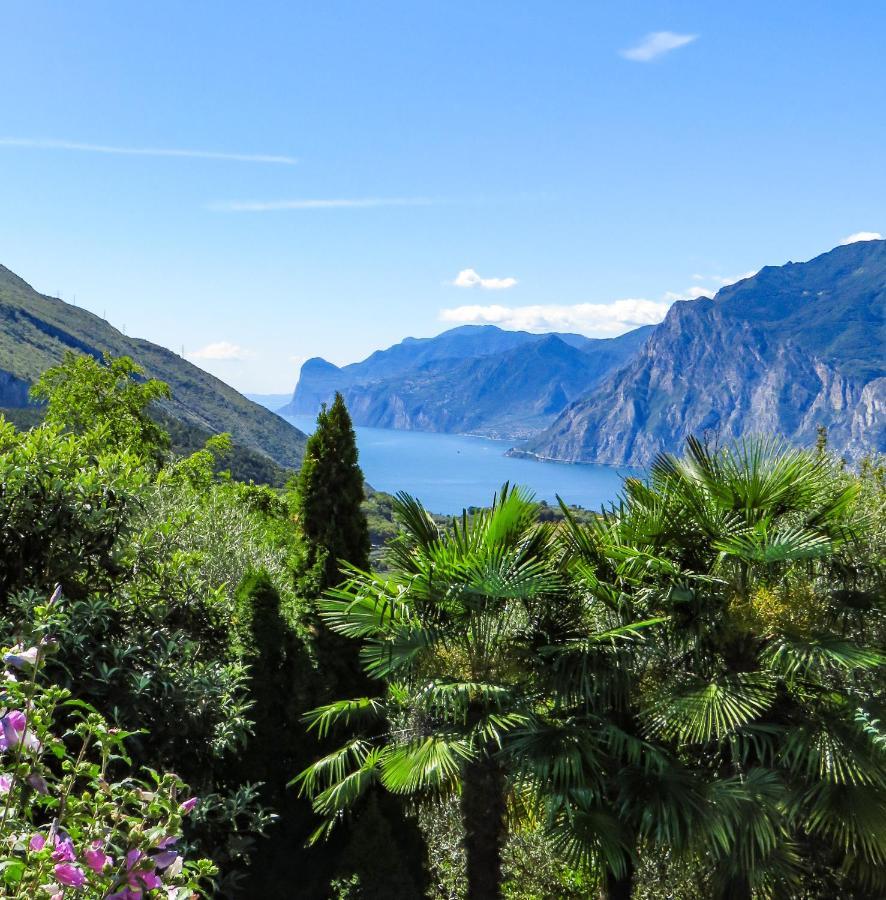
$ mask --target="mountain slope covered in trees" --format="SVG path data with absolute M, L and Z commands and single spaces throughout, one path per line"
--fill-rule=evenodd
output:
M 886 241 L 877 240 L 841 246 L 810 261 L 763 268 L 759 273 L 721 290 L 714 299 L 677 302 L 631 362 L 563 412 L 549 429 L 516 452 L 565 461 L 645 465 L 659 452 L 677 450 L 691 433 L 725 441 L 741 435 L 782 433 L 798 445 L 813 445 L 819 425 L 827 428 L 831 447 L 852 457 L 886 449 Z
M 0 265 L 0 407 L 18 409 L 28 407 L 28 388 L 45 369 L 58 363 L 67 350 L 99 357 L 104 353 L 129 356 L 144 368 L 147 376 L 169 383 L 173 398 L 161 405 L 159 416 L 172 435 L 175 445 L 185 450 L 194 449 L 213 433 L 229 432 L 240 456 L 252 467 L 266 476 L 271 469 L 297 467 L 304 451 L 305 435 L 280 417 L 240 395 L 236 390 L 168 349 L 138 338 L 128 337 L 91 312 L 40 293 L 8 269 Z

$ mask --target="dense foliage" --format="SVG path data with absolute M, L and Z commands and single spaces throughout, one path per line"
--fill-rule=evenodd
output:
M 333 628 L 362 642 L 363 668 L 385 686 L 384 694 L 344 700 L 314 710 L 308 719 L 321 735 L 338 726 L 353 732 L 349 741 L 304 771 L 300 781 L 331 828 L 371 784 L 433 804 L 460 795 L 468 897 L 500 896 L 506 823 L 518 838 L 536 826 L 570 865 L 596 878 L 607 897 L 655 896 L 645 878 L 676 885 L 676 896 L 880 896 L 886 872 L 886 747 L 883 740 L 883 472 L 870 465 L 860 480 L 818 455 L 757 441 L 717 453 L 691 441 L 686 459 L 661 458 L 646 481 L 628 480 L 622 505 L 588 523 L 550 530 L 527 498 L 505 488 L 491 509 L 441 530 L 417 503 L 404 495 L 397 503 L 404 534 L 391 546 L 388 574 L 352 569 L 344 586 L 328 592 L 322 613 Z M 392 723 L 380 741 L 360 728 L 379 717 Z
M 415 499 L 365 491 L 351 422 L 340 398 L 321 414 L 302 472 L 284 489 L 238 482 L 224 471 L 231 441 L 216 435 L 185 457 L 173 454 L 153 408 L 167 393 L 128 360 L 71 356 L 37 384 L 46 415 L 25 431 L 0 418 L 0 643 L 6 646 L 0 737 L 0 895 L 112 897 L 177 897 L 198 889 L 219 897 L 528 898 L 876 898 L 886 892 L 886 716 L 884 708 L 886 472 L 876 459 L 851 472 L 829 458 L 824 443 L 812 454 L 760 440 L 716 451 L 691 440 L 684 458 L 661 457 L 645 479 L 627 479 L 620 504 L 599 515 L 538 504 L 524 491 L 505 486 L 488 509 L 472 509 L 454 521 L 427 513 Z
M 60 899 L 69 887 L 87 897 L 132 900 L 161 889 L 170 900 L 183 900 L 201 889 L 200 882 L 216 872 L 208 861 L 187 861 L 180 847 L 182 822 L 197 805 L 178 776 L 146 770 L 141 781 L 126 772 L 125 744 L 128 733 L 112 727 L 90 704 L 70 699 L 70 692 L 43 681 L 45 659 L 56 650 L 55 634 L 68 617 L 62 606 L 61 589 L 57 589 L 48 603 L 34 608 L 34 620 L 19 628 L 19 643 L 4 652 L 3 716 L 0 720 L 0 741 L 2 813 L 0 817 L 0 888 L 3 896 L 25 900 L 44 892 Z M 62 722 L 69 728 L 62 736 L 53 728 Z

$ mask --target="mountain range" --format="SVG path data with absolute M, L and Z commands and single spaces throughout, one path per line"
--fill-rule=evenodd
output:
M 33 417 L 27 389 L 45 369 L 60 362 L 66 349 L 99 357 L 106 352 L 130 356 L 145 369 L 147 375 L 169 383 L 173 399 L 159 405 L 156 415 L 172 435 L 174 448 L 186 452 L 200 446 L 210 434 L 229 432 L 235 445 L 234 462 L 241 474 L 278 483 L 286 471 L 300 465 L 306 439 L 303 433 L 277 415 L 247 399 L 225 383 L 167 349 L 144 340 L 128 337 L 92 312 L 39 293 L 18 276 L 0 264 L 0 407 L 9 418 L 30 421 Z
M 690 433 L 719 442 L 750 434 L 780 434 L 805 447 L 815 442 L 819 425 L 827 428 L 831 448 L 852 458 L 886 449 L 886 241 L 874 240 L 840 246 L 808 262 L 771 266 L 720 290 L 715 297 L 675 302 L 660 325 L 642 327 L 616 338 L 595 340 L 572 334 L 533 334 L 500 330 L 493 326 L 463 326 L 429 339 L 409 339 L 343 368 L 317 357 L 304 363 L 292 399 L 280 412 L 289 415 L 312 415 L 341 390 L 357 424 L 390 428 L 481 434 L 524 441 L 511 454 L 571 462 L 647 465 L 658 452 L 679 450 Z
M 566 409 L 548 429 L 512 453 L 564 461 L 646 465 L 658 452 L 678 450 L 690 433 L 723 442 L 748 434 L 780 434 L 801 447 L 813 445 L 819 425 L 827 428 L 830 448 L 855 459 L 870 451 L 886 452 L 886 241 L 876 240 L 843 245 L 810 261 L 762 268 L 757 274 L 720 290 L 714 298 L 676 302 L 645 344 L 628 363 Z
M 613 339 L 592 339 L 574 334 L 535 334 L 519 331 L 506 331 L 492 325 L 470 326 L 457 327 L 431 339 L 409 338 L 358 363 L 340 368 L 318 357 L 304 363 L 291 403 L 279 410 L 287 415 L 312 415 L 340 390 L 357 425 L 413 430 L 482 434 L 493 437 L 526 438 L 549 426 L 567 405 L 624 363 L 642 346 L 652 329 L 647 326 Z

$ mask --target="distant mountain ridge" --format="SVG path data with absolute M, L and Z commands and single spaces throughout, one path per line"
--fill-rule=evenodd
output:
M 646 465 L 661 451 L 677 451 L 690 433 L 723 441 L 750 434 L 781 434 L 799 445 L 812 446 L 819 424 L 828 428 L 830 447 L 854 459 L 870 451 L 886 452 L 886 242 L 878 239 L 839 247 L 808 262 L 766 267 L 754 276 L 722 289 L 715 298 L 678 302 L 627 366 L 610 375 L 586 396 L 569 405 L 548 429 L 512 453 L 562 461 Z
M 410 430 L 482 434 L 495 437 L 526 438 L 543 430 L 570 401 L 582 395 L 605 376 L 626 362 L 644 342 L 652 328 L 648 326 L 613 339 L 592 339 L 573 334 L 535 334 L 503 330 L 490 326 L 463 326 L 429 339 L 409 338 L 358 363 L 340 368 L 318 357 L 305 362 L 291 402 L 279 411 L 291 415 L 312 415 L 339 390 L 343 394 L 356 424 Z
M 0 407 L 17 410 L 29 406 L 28 388 L 45 369 L 60 362 L 66 349 L 98 356 L 105 352 L 129 356 L 145 368 L 146 374 L 169 383 L 173 399 L 162 404 L 159 413 L 178 444 L 188 449 L 212 433 L 227 432 L 255 471 L 273 469 L 298 467 L 304 451 L 306 436 L 281 417 L 246 399 L 231 387 L 166 348 L 125 335 L 89 311 L 39 293 L 14 273 L 0 264 Z

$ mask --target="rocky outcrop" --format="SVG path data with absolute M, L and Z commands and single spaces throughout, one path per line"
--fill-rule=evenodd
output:
M 648 326 L 613 339 L 592 340 L 576 335 L 542 335 L 506 331 L 490 326 L 454 329 L 430 340 L 409 340 L 376 353 L 363 362 L 339 368 L 317 357 L 304 363 L 292 402 L 282 412 L 314 415 L 322 402 L 330 402 L 337 389 L 344 395 L 355 424 L 396 429 L 480 434 L 519 439 L 539 433 L 572 401 L 626 362 L 650 334 Z
M 725 289 L 714 298 L 676 303 L 634 359 L 583 398 L 570 405 L 547 430 L 520 450 L 520 454 L 565 461 L 647 465 L 657 453 L 678 451 L 689 434 L 721 442 L 752 434 L 780 434 L 800 445 L 813 445 L 819 424 L 828 428 L 830 447 L 853 458 L 886 447 L 886 241 L 841 247 L 808 263 L 766 268 L 757 276 Z

